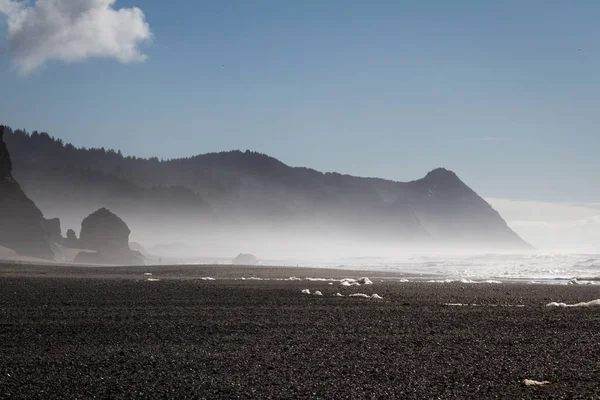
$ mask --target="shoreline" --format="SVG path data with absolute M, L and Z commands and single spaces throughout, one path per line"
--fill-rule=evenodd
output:
M 220 264 L 212 265 L 162 265 L 128 266 L 68 265 L 47 264 L 43 265 L 33 264 L 18 264 L 0 261 L 0 276 L 11 277 L 52 277 L 75 278 L 79 277 L 118 278 L 138 278 L 145 273 L 150 273 L 159 275 L 166 279 L 193 279 L 203 277 L 210 277 L 222 279 L 238 279 L 258 276 L 265 279 L 282 279 L 296 276 L 304 278 L 308 277 L 315 278 L 339 278 L 360 277 L 364 276 L 378 278 L 398 279 L 410 277 L 429 277 L 424 275 L 376 271 L 370 271 L 304 267 L 270 266 L 251 266 Z
M 246 278 L 256 278 L 280 280 L 292 277 L 335 279 L 366 277 L 387 280 L 400 280 L 407 279 L 412 282 L 482 284 L 486 283 L 559 285 L 572 284 L 600 286 L 600 277 L 594 276 L 589 277 L 539 278 L 506 278 L 502 277 L 482 278 L 476 277 L 466 278 L 453 275 L 418 273 L 360 269 L 355 267 L 350 269 L 318 267 L 257 265 L 251 266 L 224 264 L 190 264 L 168 265 L 125 266 L 111 265 L 85 265 L 4 261 L 0 260 L 0 277 L 51 277 L 74 278 L 82 277 L 89 278 L 95 277 L 105 279 L 138 279 L 145 273 L 157 274 L 163 279 L 197 279 L 205 277 L 210 277 L 221 280 L 232 280 Z

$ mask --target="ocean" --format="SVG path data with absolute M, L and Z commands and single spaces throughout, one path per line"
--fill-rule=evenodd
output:
M 484 281 L 488 280 L 509 281 L 529 281 L 537 283 L 577 283 L 600 284 L 600 254 L 570 253 L 546 253 L 541 252 L 526 254 L 474 254 L 462 255 L 458 254 L 430 255 L 413 255 L 406 257 L 368 257 L 313 260 L 281 260 L 280 264 L 319 267 L 326 267 L 353 270 L 386 271 L 420 276 L 424 279 L 443 280 Z

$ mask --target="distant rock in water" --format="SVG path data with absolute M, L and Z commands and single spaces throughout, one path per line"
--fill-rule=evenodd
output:
M 232 264 L 237 265 L 256 265 L 260 262 L 259 261 L 257 257 L 251 254 L 247 254 L 241 253 L 232 260 Z
M 12 249 L 20 255 L 28 256 L 50 260 L 54 260 L 54 255 L 49 234 L 46 229 L 46 222 L 41 211 L 25 194 L 12 175 L 12 162 L 6 145 L 3 140 L 4 132 L 4 126 L 0 126 L 0 245 Z
M 83 220 L 78 245 L 80 248 L 93 251 L 93 252 L 83 251 L 76 256 L 75 262 L 108 264 L 141 265 L 145 264 L 143 255 L 139 252 L 130 250 L 129 241 L 130 230 L 125 222 L 115 214 L 105 208 L 101 208 L 87 217 Z

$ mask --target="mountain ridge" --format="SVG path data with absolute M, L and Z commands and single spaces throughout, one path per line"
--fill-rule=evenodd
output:
M 61 207 L 53 198 L 64 197 L 64 193 L 73 193 L 80 203 L 114 208 L 135 226 L 138 220 L 150 221 L 149 215 L 164 215 L 164 221 L 177 220 L 184 231 L 195 229 L 185 224 L 191 220 L 204 224 L 273 230 L 281 229 L 314 232 L 325 235 L 345 234 L 351 237 L 407 243 L 426 241 L 439 245 L 463 245 L 470 244 L 525 249 L 530 247 L 510 229 L 498 213 L 462 181 L 454 172 L 444 168 L 436 168 L 417 180 L 402 182 L 373 177 L 360 177 L 332 172 L 322 172 L 306 167 L 292 167 L 273 157 L 259 152 L 238 150 L 200 154 L 191 157 L 166 160 L 125 157 L 115 150 L 77 148 L 45 134 L 11 130 L 7 136 L 20 181 L 35 200 L 56 215 Z M 97 199 L 76 189 L 76 183 L 86 181 Z M 147 204 L 146 214 L 141 212 L 135 202 Z M 157 200 L 156 190 L 164 194 L 163 198 Z M 96 204 L 101 200 L 115 204 Z

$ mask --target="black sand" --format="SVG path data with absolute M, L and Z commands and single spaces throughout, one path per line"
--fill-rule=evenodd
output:
M 551 301 L 577 302 L 600 299 L 600 286 L 564 286 L 513 284 L 447 284 L 382 282 L 371 275 L 375 285 L 345 288 L 323 282 L 232 280 L 244 276 L 276 277 L 299 276 L 365 276 L 360 273 L 318 270 L 215 267 L 92 268 L 11 266 L 0 266 L 0 398 L 358 398 L 480 398 L 600 398 L 600 308 L 557 309 L 544 306 Z M 379 293 L 385 300 L 332 297 L 334 293 Z M 522 382 L 525 378 L 551 382 L 543 387 L 526 387 Z M 324 297 L 301 294 L 305 288 L 323 291 Z M 443 303 L 475 303 L 479 306 L 455 307 Z M 151 271 L 158 282 L 148 282 L 144 272 Z M 195 279 L 204 276 L 222 277 L 214 282 Z

